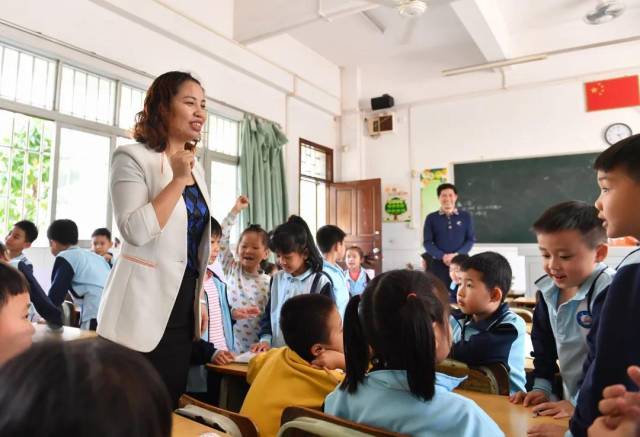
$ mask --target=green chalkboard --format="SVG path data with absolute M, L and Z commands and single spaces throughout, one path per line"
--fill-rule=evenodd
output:
M 454 180 L 459 193 L 459 204 L 474 217 L 477 242 L 488 243 L 535 243 L 535 236 L 530 230 L 532 223 L 551 205 L 568 200 L 580 200 L 590 203 L 594 202 L 599 192 L 596 180 L 596 172 L 591 168 L 598 153 L 581 154 L 454 164 Z

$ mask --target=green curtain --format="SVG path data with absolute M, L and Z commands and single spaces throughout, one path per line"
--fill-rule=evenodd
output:
M 283 147 L 287 142 L 287 138 L 275 123 L 246 115 L 242 122 L 240 134 L 241 152 L 240 161 L 242 193 L 248 196 L 251 204 L 242 218 L 243 228 L 250 224 L 260 224 L 265 230 L 271 230 L 286 220 L 288 210 L 284 166 Z

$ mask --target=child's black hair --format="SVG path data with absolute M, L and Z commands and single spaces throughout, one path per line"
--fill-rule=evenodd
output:
M 210 219 L 211 225 L 210 223 L 211 229 L 211 237 L 213 238 L 215 237 L 220 238 L 222 234 L 222 230 L 221 226 L 217 220 L 213 217 L 211 215 Z
M 509 263 L 505 257 L 495 252 L 487 251 L 472 256 L 460 266 L 463 272 L 472 269 L 478 272 L 482 275 L 482 281 L 489 290 L 491 290 L 497 287 L 501 290 L 502 294 L 501 302 L 503 302 L 506 296 L 510 292 L 513 277 L 511 268 Z
M 78 242 L 78 227 L 74 221 L 67 219 L 59 219 L 52 222 L 47 231 L 47 237 L 48 239 L 64 245 L 76 245 Z
M 323 254 L 330 252 L 335 244 L 343 242 L 346 236 L 346 234 L 343 230 L 338 227 L 334 225 L 326 225 L 319 228 L 316 233 L 316 241 L 318 246 L 320 250 Z
M 442 191 L 446 190 L 444 189 L 449 189 L 453 190 L 456 195 L 458 194 L 457 189 L 454 184 L 448 183 L 442 183 L 444 184 L 440 184 L 437 188 L 437 196 L 439 197 Z
M 260 264 L 260 268 L 262 272 L 271 276 L 272 275 L 278 271 L 278 266 L 274 263 L 271 262 L 267 260 L 263 260 Z
M 25 240 L 27 243 L 31 243 L 37 239 L 38 235 L 38 230 L 36 225 L 32 222 L 28 220 L 21 220 L 14 224 L 14 227 L 21 229 L 25 234 Z
M 629 177 L 640 183 L 640 134 L 635 134 L 616 143 L 602 152 L 596 159 L 593 166 L 595 170 L 600 170 L 606 172 L 619 168 L 623 169 Z
M 107 228 L 102 227 L 104 228 L 98 228 L 94 230 L 91 236 L 93 238 L 98 236 L 102 236 L 106 237 L 108 241 L 112 241 L 112 235 L 111 231 Z
M 306 223 L 302 218 L 296 215 L 292 215 L 285 223 L 279 225 L 272 233 L 269 240 L 269 249 L 274 252 L 278 253 L 286 254 L 294 252 L 308 256 L 305 263 L 316 273 L 322 270 L 323 260 L 321 255 L 314 241 L 313 236 Z
M 331 313 L 336 307 L 332 299 L 326 296 L 314 293 L 295 296 L 287 300 L 282 307 L 280 317 L 280 326 L 286 345 L 308 362 L 313 361 L 314 357 L 311 352 L 311 347 L 317 343 L 328 343 L 330 334 L 328 327 L 328 320 Z
M 574 230 L 578 231 L 587 246 L 593 249 L 607 241 L 606 231 L 603 225 L 603 221 L 598 217 L 598 210 L 592 205 L 578 201 L 567 201 L 555 205 L 547 209 L 533 224 L 533 230 L 538 234 L 545 234 L 554 233 L 567 230 Z
M 352 297 L 349 302 L 345 313 L 344 330 L 344 348 L 346 364 L 346 376 L 340 388 L 351 393 L 357 391 L 358 385 L 363 382 L 372 358 L 373 370 L 390 369 L 406 370 L 409 389 L 414 396 L 424 400 L 431 400 L 435 391 L 436 344 L 433 322 L 441 324 L 448 333 L 447 311 L 445 304 L 430 276 L 423 272 L 406 270 L 394 270 L 377 276 L 369 282 L 363 293 Z M 371 358 L 369 352 L 369 346 L 373 350 Z
M 28 293 L 27 283 L 23 275 L 15 268 L 6 263 L 0 262 L 0 310 L 6 304 L 11 296 L 16 296 L 24 293 Z
M 266 230 L 262 228 L 260 224 L 251 224 L 244 229 L 240 235 L 238 243 L 240 244 L 244 236 L 248 233 L 255 233 L 259 236 L 262 243 L 265 248 L 268 248 L 269 244 L 269 235 Z
M 454 257 L 451 260 L 450 264 L 454 264 L 460 266 L 462 266 L 464 262 L 465 262 L 469 259 L 469 255 L 465 254 L 459 254 Z
M 169 437 L 171 433 L 171 406 L 165 385 L 156 371 L 141 354 L 103 339 L 88 339 L 68 342 L 62 341 L 36 343 L 26 351 L 5 363 L 0 369 L 0 402 L 2 406 L 0 417 L 0 434 L 6 437 L 14 437 L 35 435 L 69 436 Z

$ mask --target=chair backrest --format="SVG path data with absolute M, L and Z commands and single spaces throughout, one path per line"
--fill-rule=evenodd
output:
M 258 437 L 258 432 L 257 427 L 251 419 L 245 416 L 207 404 L 187 395 L 182 395 L 179 401 L 179 407 L 187 409 L 182 411 L 180 409 L 176 410 L 176 413 L 192 418 L 194 413 L 197 415 L 197 409 L 193 408 L 189 410 L 189 406 L 195 406 L 212 413 L 219 416 L 223 416 L 233 422 L 237 428 L 241 437 Z M 228 431 L 230 430 L 224 430 L 229 434 L 234 435 Z
M 509 395 L 509 384 L 508 369 L 501 363 L 494 363 L 481 366 L 469 366 L 466 364 L 452 359 L 448 359 L 437 365 L 436 371 L 456 377 L 467 377 L 458 388 L 492 394 Z
M 360 437 L 365 436 L 388 437 L 407 437 L 403 434 L 395 433 L 382 429 L 360 424 L 326 414 L 318 410 L 302 407 L 292 407 L 286 407 L 282 414 L 281 423 L 281 427 L 277 437 L 306 437 L 310 436 L 329 437 L 333 437 L 338 435 L 346 437 Z
M 533 312 L 530 310 L 526 308 L 518 307 L 513 307 L 511 308 L 510 308 L 512 312 L 519 316 L 527 323 L 532 323 L 533 321 Z
M 66 300 L 61 304 L 62 316 L 62 321 L 64 326 L 79 327 L 80 325 L 80 315 L 71 301 Z

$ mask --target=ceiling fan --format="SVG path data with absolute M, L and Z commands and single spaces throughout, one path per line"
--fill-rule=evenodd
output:
M 588 24 L 595 25 L 606 23 L 620 16 L 625 11 L 625 4 L 616 0 L 597 0 L 595 8 L 587 13 L 584 17 L 584 21 Z
M 367 0 L 370 2 L 394 9 L 403 17 L 408 20 L 407 24 L 403 32 L 403 35 L 400 41 L 401 44 L 408 44 L 411 40 L 417 24 L 417 19 L 425 13 L 427 9 L 427 0 Z

